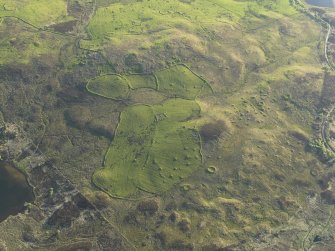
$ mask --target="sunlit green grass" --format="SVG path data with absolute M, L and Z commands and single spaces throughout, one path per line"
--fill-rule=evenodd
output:
M 89 92 L 104 97 L 118 100 L 127 98 L 130 91 L 135 91 L 142 88 L 148 88 L 156 90 L 169 97 L 178 97 L 188 99 L 194 99 L 200 95 L 208 94 L 212 92 L 210 85 L 204 80 L 191 71 L 189 68 L 184 65 L 176 65 L 169 68 L 159 71 L 154 74 L 142 75 L 123 75 L 123 76 L 112 74 L 98 77 L 89 81 L 86 87 Z
M 63 0 L 27 0 L 21 0 L 23 1 L 15 0 L 0 0 L 0 17 L 9 16 L 16 17 L 22 19 L 27 22 L 39 27 L 43 27 L 56 21 L 60 21 L 66 18 L 67 12 L 67 1 Z
M 157 193 L 165 191 L 188 176 L 201 165 L 200 144 L 200 139 L 197 131 L 193 129 L 189 121 L 199 115 L 200 109 L 196 102 L 180 99 L 172 99 L 160 105 L 151 106 L 143 105 L 130 106 L 122 113 L 120 122 L 113 142 L 105 158 L 104 167 L 96 171 L 93 178 L 95 184 L 113 196 L 122 197 L 126 197 L 134 194 L 139 189 L 153 193 Z
M 113 99 L 123 99 L 127 97 L 130 87 L 132 92 L 142 88 L 151 88 L 169 97 L 164 103 L 155 105 L 136 105 L 128 107 L 121 115 L 119 124 L 113 142 L 106 155 L 103 168 L 95 172 L 93 179 L 95 184 L 113 196 L 126 197 L 134 194 L 138 189 L 153 193 L 159 193 L 165 191 L 189 175 L 201 164 L 200 143 L 199 135 L 192 120 L 200 115 L 200 107 L 194 99 L 201 94 L 206 94 L 211 90 L 208 84 L 184 65 L 176 65 L 151 75 L 105 75 L 89 81 L 87 87 L 88 91 L 101 96 Z M 173 97 L 181 97 L 177 99 Z
M 156 79 L 154 75 L 139 75 L 133 74 L 135 75 L 127 75 L 126 77 L 128 81 L 131 88 L 132 89 L 147 88 L 156 89 L 157 91 L 157 83 Z
M 42 55 L 47 55 L 57 57 L 60 48 L 64 42 L 64 38 L 50 33 L 29 32 L 22 29 L 24 29 L 21 24 L 17 24 L 17 34 L 10 34 L 0 40 L 0 65 L 12 63 L 21 63 L 26 64 L 30 63 L 32 58 L 36 58 Z
M 163 70 L 156 73 L 157 78 L 158 82 L 158 90 L 173 97 L 180 97 L 189 99 L 193 99 L 202 93 L 208 93 L 211 91 L 209 85 L 202 79 L 191 71 L 186 67 L 182 65 L 177 65 Z
M 172 39 L 174 33 L 178 33 L 181 29 L 186 37 L 188 33 L 199 32 L 205 27 L 209 27 L 213 24 L 216 25 L 222 23 L 234 25 L 240 22 L 243 17 L 256 18 L 260 17 L 269 19 L 280 18 L 287 15 L 291 15 L 296 13 L 295 9 L 289 6 L 289 1 L 284 0 L 272 1 L 244 1 L 224 0 L 194 1 L 186 2 L 175 0 L 168 1 L 160 0 L 155 1 L 146 0 L 130 3 L 115 3 L 108 6 L 98 8 L 94 16 L 88 26 L 88 31 L 91 35 L 90 40 L 81 40 L 81 46 L 85 48 L 96 50 L 112 45 L 121 45 L 125 38 L 130 36 L 134 36 L 142 42 L 142 47 L 152 46 L 158 43 L 163 43 Z M 170 36 L 163 36 L 168 31 L 170 31 Z
M 129 87 L 127 79 L 124 78 L 118 75 L 105 75 L 94 79 L 90 81 L 87 85 L 87 90 L 91 92 L 100 96 L 117 100 L 123 99 L 127 98 L 127 97 L 129 93 Z
M 32 58 L 36 58 L 42 55 L 56 56 L 65 39 L 62 37 L 54 34 L 41 32 L 37 29 L 43 29 L 47 26 L 68 19 L 67 12 L 67 4 L 65 0 L 54 0 L 50 1 L 44 0 L 25 0 L 21 1 L 15 0 L 0 0 L 0 32 L 4 32 L 0 39 L 0 65 L 12 63 L 18 63 L 29 64 Z

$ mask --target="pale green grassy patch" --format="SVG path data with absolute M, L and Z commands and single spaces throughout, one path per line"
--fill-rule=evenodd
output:
M 67 14 L 67 1 L 63 0 L 9 0 L 0 0 L 0 17 L 11 16 L 19 18 L 38 27 L 42 27 L 46 25 L 50 24 L 54 22 L 63 20 Z
M 149 106 L 145 105 L 130 106 L 122 113 L 120 122 L 113 142 L 110 148 L 107 152 L 103 168 L 96 171 L 93 178 L 95 184 L 113 196 L 122 197 L 126 197 L 134 194 L 139 189 L 154 193 L 159 193 L 165 191 L 189 175 L 197 168 L 201 165 L 200 140 L 198 133 L 187 123 L 200 113 L 200 108 L 195 101 L 191 101 L 180 99 L 172 99 L 160 105 Z
M 161 43 L 169 40 L 181 31 L 185 34 L 190 34 L 201 31 L 205 27 L 210 28 L 212 24 L 225 23 L 225 24 L 236 25 L 241 21 L 241 18 L 246 16 L 251 20 L 256 20 L 260 18 L 277 19 L 289 15 L 297 14 L 296 10 L 289 5 L 289 1 L 281 0 L 273 2 L 263 1 L 244 1 L 224 0 L 194 1 L 186 2 L 175 0 L 168 1 L 160 0 L 152 1 L 148 0 L 144 0 L 139 2 L 123 3 L 115 3 L 105 7 L 98 8 L 94 16 L 88 26 L 88 31 L 91 35 L 91 40 L 81 40 L 81 46 L 85 48 L 96 50 L 112 45 L 120 45 L 120 41 L 124 41 L 125 36 L 135 36 L 141 41 L 139 48 L 149 47 L 157 45 L 157 42 Z M 167 37 L 162 35 L 167 32 L 172 33 Z
M 124 78 L 118 75 L 104 75 L 89 81 L 86 87 L 88 91 L 97 95 L 108 98 L 118 100 L 124 99 L 128 97 L 129 92 L 129 88 L 128 81 Z
M 126 77 L 128 81 L 131 88 L 133 89 L 146 88 L 157 89 L 157 83 L 156 79 L 154 75 L 139 75 L 136 74 L 132 75 L 127 75 Z
M 130 90 L 135 91 L 142 88 L 148 88 L 156 90 L 169 97 L 178 97 L 188 99 L 194 99 L 200 95 L 211 93 L 211 89 L 209 84 L 190 70 L 189 68 L 183 65 L 176 65 L 169 68 L 159 71 L 155 74 L 141 75 L 114 75 L 116 74 L 105 75 L 98 77 L 89 81 L 86 87 L 89 92 L 108 98 L 119 100 L 127 98 Z
M 210 93 L 211 90 L 208 84 L 202 79 L 186 67 L 182 65 L 177 65 L 158 72 L 156 74 L 158 81 L 158 87 L 159 91 L 166 93 L 170 96 L 179 97 L 190 99 L 194 99 L 195 98 L 202 93 Z

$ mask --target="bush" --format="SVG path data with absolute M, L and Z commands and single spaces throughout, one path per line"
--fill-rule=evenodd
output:
M 324 142 L 320 139 L 315 139 L 309 143 L 308 148 L 311 151 L 317 154 L 322 160 L 327 161 L 329 162 L 333 160 L 335 156 L 334 157 L 334 153 L 329 150 L 324 144 Z
M 322 192 L 320 193 L 322 194 L 320 194 L 323 199 L 329 204 L 335 204 L 335 196 L 334 192 L 330 191 L 331 190 L 327 190 Z
M 205 141 L 209 141 L 214 140 L 220 137 L 226 126 L 224 121 L 220 120 L 213 123 L 209 123 L 202 126 L 200 130 L 200 133 L 202 137 Z
M 140 202 L 137 207 L 137 210 L 146 215 L 152 216 L 153 215 L 158 211 L 159 207 L 157 201 L 153 200 L 146 200 L 141 202 Z

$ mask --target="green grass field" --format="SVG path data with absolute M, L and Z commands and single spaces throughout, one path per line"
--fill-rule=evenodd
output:
M 201 94 L 208 94 L 211 90 L 209 85 L 202 79 L 196 75 L 186 67 L 182 65 L 177 65 L 163 70 L 156 73 L 158 81 L 158 90 L 166 94 L 171 97 L 179 97 L 189 99 L 194 99 Z
M 127 98 L 129 93 L 129 85 L 127 79 L 124 78 L 118 75 L 104 75 L 89 81 L 86 87 L 88 91 L 92 93 L 100 96 L 117 100 L 121 100 Z
M 322 68 L 325 32 L 318 23 L 290 5 L 290 0 L 96 0 L 51 0 L 0 0 L 0 117 L 19 126 L 57 166 L 64 176 L 70 181 L 102 211 L 105 217 L 113 224 L 140 250 L 217 250 L 233 248 L 244 250 L 277 249 L 277 244 L 285 250 L 311 249 L 304 242 L 317 245 L 313 240 L 318 235 L 324 240 L 333 239 L 333 225 L 327 223 L 332 211 L 320 199 L 319 181 L 331 170 L 306 148 L 308 142 L 317 132 L 315 118 L 321 118 L 330 100 L 332 85 L 324 80 L 326 68 Z M 37 242 L 25 244 L 18 236 L 11 236 L 15 244 L 47 249 L 43 241 L 51 236 L 49 232 L 43 236 L 44 228 L 39 226 L 33 229 Z M 138 211 L 138 204 L 146 201 L 151 196 L 159 211 L 151 215 Z M 54 25 L 76 19 L 77 23 L 70 32 L 56 32 Z M 102 245 L 105 238 L 92 237 L 94 247 Z M 53 244 L 74 243 L 64 240 L 66 231 Z M 112 198 L 98 189 L 92 189 L 92 184 L 111 195 L 125 200 Z M 315 226 L 324 226 L 324 230 L 317 231 Z M 16 232 L 21 236 L 21 222 Z M 20 164 L 29 166 L 30 159 Z M 17 248 L 7 247 L 11 250 L 22 250 Z
M 245 1 L 223 0 L 199 1 L 180 1 L 174 0 L 167 2 L 163 0 L 152 1 L 148 0 L 137 2 L 131 2 L 126 4 L 116 3 L 106 7 L 102 7 L 98 8 L 87 29 L 91 35 L 91 40 L 81 40 L 81 47 L 94 50 L 102 49 L 107 46 L 122 46 L 122 40 L 132 38 L 139 41 L 139 47 L 146 48 L 166 43 L 177 35 L 186 38 L 191 37 L 191 33 L 198 32 L 204 28 L 223 23 L 234 25 L 239 22 L 242 17 L 246 16 L 249 12 L 256 16 L 268 18 L 276 18 L 297 13 L 294 9 L 289 7 L 289 2 L 284 0 L 267 2 L 268 1 Z
M 0 0 L 0 31 L 2 35 L 0 38 L 0 65 L 15 63 L 19 63 L 28 64 L 32 58 L 36 58 L 42 55 L 49 54 L 50 59 L 51 58 L 58 56 L 59 50 L 65 41 L 64 37 L 59 36 L 39 30 L 39 29 L 43 29 L 49 25 L 73 18 L 67 15 L 67 4 L 65 0 L 55 0 L 51 1 L 43 0 L 34 0 L 30 1 L 26 0 L 22 1 L 12 0 L 6 1 Z
M 16 17 L 21 19 L 38 27 L 42 28 L 46 25 L 51 24 L 58 21 L 61 21 L 67 18 L 67 1 L 63 0 L 51 0 L 53 1 L 45 0 L 25 0 L 21 1 L 17 0 L 0 0 L 0 18 L 6 16 Z
M 192 100 L 201 95 L 210 94 L 212 91 L 210 85 L 204 80 L 191 71 L 190 69 L 183 65 L 178 65 L 159 71 L 155 74 L 139 75 L 134 74 L 130 75 L 114 75 L 116 74 L 105 75 L 98 77 L 89 81 L 86 87 L 89 92 L 104 97 L 117 100 L 126 99 L 128 96 L 130 91 L 134 92 L 135 91 L 142 88 L 147 88 L 155 90 L 168 97 L 178 97 Z
M 129 75 L 125 76 L 129 83 L 131 89 L 136 90 L 134 89 L 144 88 L 148 88 L 156 90 L 158 89 L 157 87 L 157 83 L 156 79 L 154 75 L 144 75 L 132 74 L 134 75 Z
M 209 84 L 183 65 L 176 65 L 158 72 L 154 75 L 109 75 L 101 76 L 90 81 L 86 86 L 88 91 L 98 95 L 116 100 L 128 98 L 129 89 L 133 90 L 145 88 L 150 88 L 169 97 L 164 103 L 155 105 L 137 105 L 128 107 L 122 113 L 115 137 L 106 155 L 103 168 L 94 173 L 93 182 L 99 187 L 116 197 L 126 197 L 135 194 L 138 189 L 153 193 L 160 193 L 167 190 L 185 178 L 201 165 L 200 144 L 200 137 L 192 120 L 200 115 L 200 108 L 194 99 L 201 94 L 208 94 L 211 90 Z
M 165 191 L 188 176 L 201 165 L 200 144 L 200 138 L 191 121 L 200 114 L 200 109 L 196 102 L 180 99 L 172 99 L 160 105 L 149 106 L 145 105 L 137 105 L 128 107 L 122 114 L 120 122 L 113 142 L 105 158 L 104 167 L 96 171 L 93 178 L 95 184 L 113 196 L 122 197 L 126 197 L 134 194 L 139 189 L 154 193 L 159 193 Z
M 36 58 L 42 55 L 49 55 L 50 59 L 58 56 L 58 49 L 62 46 L 64 42 L 63 38 L 53 34 L 39 33 L 32 32 L 22 31 L 23 27 L 19 23 L 16 28 L 18 33 L 14 35 L 9 35 L 0 41 L 0 65 L 12 63 L 21 63 L 26 64 L 30 63 L 32 58 Z

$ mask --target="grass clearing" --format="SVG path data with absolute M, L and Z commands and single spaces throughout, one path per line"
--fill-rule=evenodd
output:
M 210 85 L 204 80 L 191 71 L 189 68 L 183 65 L 176 65 L 169 68 L 159 71 L 154 76 L 153 74 L 143 75 L 138 74 L 130 75 L 115 75 L 117 74 L 104 75 L 96 78 L 89 81 L 86 87 L 89 92 L 100 96 L 117 100 L 121 100 L 127 98 L 130 91 L 135 91 L 142 88 L 147 88 L 155 90 L 169 97 L 178 97 L 193 100 L 201 94 L 208 94 L 212 92 Z
M 131 89 L 148 88 L 154 89 L 157 90 L 157 83 L 156 79 L 154 75 L 143 75 L 135 74 L 133 75 L 127 75 L 126 77 L 128 81 L 131 88 Z
M 202 161 L 200 151 L 200 140 L 198 132 L 192 127 L 192 119 L 200 114 L 200 108 L 196 102 L 182 99 L 171 99 L 160 105 L 149 106 L 145 105 L 130 106 L 122 113 L 120 122 L 113 142 L 105 157 L 104 167 L 96 171 L 93 178 L 95 184 L 113 196 L 120 197 L 125 197 L 133 195 L 139 189 L 154 193 L 159 193 L 165 191 L 192 173 L 192 171 L 199 167 Z
M 32 58 L 38 58 L 39 56 L 46 55 L 51 58 L 57 57 L 59 51 L 66 39 L 56 34 L 53 34 L 43 30 L 49 25 L 69 19 L 67 15 L 67 4 L 65 0 L 55 0 L 51 1 L 43 0 L 23 0 L 25 1 L 12 0 L 6 1 L 0 0 L 0 32 L 2 35 L 0 39 L 0 65 L 15 63 L 29 64 Z
M 245 1 L 223 0 L 199 1 L 181 1 L 175 0 L 169 1 L 159 0 L 155 1 L 146 0 L 138 2 L 116 3 L 107 6 L 101 4 L 88 26 L 88 31 L 91 35 L 91 40 L 81 40 L 81 47 L 94 50 L 101 49 L 111 45 L 120 45 L 125 37 L 134 36 L 139 40 L 139 48 L 146 48 L 167 42 L 177 34 L 184 36 L 200 31 L 204 28 L 209 28 L 214 24 L 223 23 L 231 25 L 238 24 L 244 16 L 255 19 L 260 18 L 267 18 L 271 20 L 296 13 L 294 9 L 289 7 L 289 2 L 285 0 L 273 1 L 269 2 L 263 1 Z M 170 35 L 166 36 L 167 31 Z
M 184 65 L 176 65 L 160 71 L 153 75 L 109 75 L 101 76 L 90 81 L 87 85 L 87 90 L 93 93 L 104 97 L 118 100 L 127 98 L 130 91 L 142 90 L 150 88 L 170 97 L 174 97 L 160 104 L 150 105 L 136 105 L 127 107 L 121 114 L 120 121 L 113 142 L 106 155 L 103 169 L 96 171 L 93 177 L 93 183 L 113 196 L 120 197 L 127 197 L 136 193 L 139 189 L 152 193 L 162 193 L 191 174 L 202 162 L 200 138 L 193 119 L 200 115 L 201 108 L 194 99 L 201 94 L 209 93 L 211 89 L 207 82 L 194 73 Z
M 41 32 L 30 32 L 26 30 L 26 25 L 23 24 L 17 21 L 15 25 L 11 25 L 12 32 L 10 34 L 6 34 L 3 39 L 0 39 L 0 65 L 15 63 L 29 64 L 32 58 L 38 58 L 39 56 L 46 55 L 50 58 L 54 58 L 58 56 L 58 51 L 61 47 L 65 40 L 61 37 L 51 33 Z M 2 30 L 0 24 L 0 33 Z
M 127 79 L 126 79 L 121 76 L 113 74 L 114 75 L 106 75 L 98 77 L 89 81 L 86 87 L 88 91 L 94 94 L 104 97 L 116 100 L 121 100 L 127 98 L 129 93 L 129 85 Z
M 185 66 L 183 65 L 176 65 L 158 72 L 156 74 L 158 81 L 158 87 L 159 91 L 163 92 L 170 96 L 175 97 L 179 97 L 189 99 L 194 99 L 202 93 L 210 93 L 211 90 L 210 87 L 205 80 L 202 79 Z
M 50 33 L 58 30 L 50 22 L 62 25 L 67 21 L 52 18 L 42 23 L 44 16 L 36 16 L 38 27 L 50 27 L 43 31 L 31 27 L 15 18 L 5 18 L 0 26 L 1 41 L 0 64 L 14 64 L 6 68 L 14 72 L 2 77 L 1 100 L 4 118 L 19 123 L 34 142 L 41 142 L 39 146 L 55 163 L 66 177 L 82 191 L 92 196 L 88 198 L 105 212 L 105 216 L 140 250 L 184 249 L 208 250 L 221 249 L 244 242 L 246 246 L 235 246 L 236 249 L 261 249 L 255 243 L 270 249 L 284 239 L 292 249 L 299 250 L 296 239 L 317 223 L 324 224 L 329 217 L 309 214 L 308 200 L 308 194 L 318 194 L 317 182 L 321 176 L 323 168 L 312 153 L 305 153 L 304 146 L 314 131 L 313 118 L 328 101 L 327 89 L 323 88 L 323 72 L 318 50 L 322 56 L 324 34 L 320 34 L 320 27 L 302 14 L 296 15 L 288 0 L 265 1 L 219 0 L 172 0 L 168 1 L 98 0 L 91 17 L 93 2 L 69 0 L 69 15 L 77 18 L 78 24 L 72 33 L 75 37 Z M 146 191 L 160 194 L 154 198 L 158 206 L 158 213 L 149 216 L 135 210 L 137 202 L 109 199 L 107 195 L 92 189 L 92 175 L 95 171 L 93 182 L 112 196 L 142 200 Z M 79 86 L 95 77 L 114 73 L 125 73 L 111 81 L 95 84 L 96 94 L 126 101 L 114 102 L 106 98 L 88 97 Z M 100 50 L 97 53 L 77 48 L 79 38 L 91 38 L 81 41 L 81 46 Z M 42 239 L 49 238 L 48 233 L 42 235 L 39 226 L 32 231 Z M 186 62 L 196 74 L 183 67 L 180 62 Z M 202 148 L 200 153 L 200 141 L 197 128 L 201 130 Z M 209 90 L 202 77 L 213 87 L 214 91 Z M 58 243 L 68 243 L 61 234 Z M 308 222 L 300 226 L 304 229 L 297 229 L 297 222 Z M 147 75 L 128 75 L 133 73 L 152 73 Z M 298 209 L 304 210 L 304 214 L 295 214 Z M 266 237 L 256 242 L 255 236 Z M 187 223 L 181 232 L 180 223 Z M 94 240 L 106 239 L 91 235 Z M 33 67 L 21 66 L 22 61 Z M 172 223 L 170 214 L 177 215 Z M 30 244 L 43 249 L 37 242 Z M 317 212 L 328 212 L 327 207 Z M 105 154 L 105 163 L 100 164 Z M 86 34 L 93 27 L 91 34 Z
M 34 25 L 40 27 L 59 21 L 64 20 L 67 15 L 67 1 L 63 0 L 51 0 L 53 1 L 45 0 L 25 0 L 21 1 L 17 0 L 0 0 L 0 17 L 11 16 L 16 17 Z

